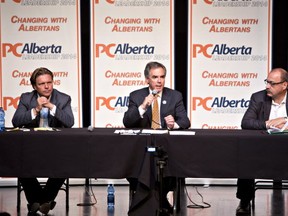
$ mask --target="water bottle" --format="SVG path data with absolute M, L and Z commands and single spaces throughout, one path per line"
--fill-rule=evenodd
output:
M 115 191 L 114 186 L 111 184 L 109 184 L 107 190 L 108 193 L 107 198 L 107 202 L 108 208 L 114 208 L 115 200 L 115 194 L 114 196 Z
M 3 108 L 1 106 L 0 108 L 0 132 L 5 131 L 5 113 Z
M 40 120 L 39 127 L 41 127 L 45 128 L 49 127 L 48 123 L 48 119 L 49 109 L 45 107 L 43 107 L 40 112 Z

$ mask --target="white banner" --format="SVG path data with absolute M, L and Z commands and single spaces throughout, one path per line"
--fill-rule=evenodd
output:
M 11 120 L 18 104 L 20 95 L 25 92 L 29 92 L 33 90 L 30 84 L 30 77 L 33 71 L 39 67 L 45 67 L 51 70 L 54 74 L 54 88 L 70 95 L 72 99 L 72 108 L 75 119 L 74 127 L 78 127 L 82 126 L 82 118 L 81 79 L 81 64 L 80 41 L 79 0 L 59 0 L 53 1 L 23 0 L 2 0 L 0 6 L 1 15 L 0 16 L 0 40 L 1 44 L 0 69 L 1 81 L 0 96 L 0 105 L 3 106 L 6 114 L 5 127 L 12 127 Z
M 129 93 L 134 90 L 147 86 L 144 75 L 144 69 L 147 63 L 151 61 L 157 61 L 163 63 L 167 69 L 166 86 L 172 88 L 174 87 L 173 57 L 174 47 L 173 41 L 174 37 L 173 16 L 173 0 L 126 1 L 122 0 L 104 1 L 96 0 L 91 0 L 91 51 L 91 92 L 91 122 L 93 126 L 102 127 L 124 127 L 122 121 L 124 113 L 127 109 Z
M 188 65 L 189 69 L 188 74 L 188 110 L 192 128 L 215 129 L 240 129 L 241 120 L 245 112 L 248 107 L 251 94 L 265 88 L 264 81 L 271 66 L 271 27 L 272 5 L 271 0 L 257 0 L 241 1 L 227 0 L 223 1 L 219 0 L 189 0 L 189 56 Z

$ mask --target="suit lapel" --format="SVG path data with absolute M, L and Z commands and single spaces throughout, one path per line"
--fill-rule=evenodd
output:
M 264 106 L 264 120 L 268 120 L 270 115 L 271 109 L 272 100 L 271 97 L 266 96 L 266 98 Z M 286 112 L 288 116 L 288 97 L 286 97 Z
M 164 88 L 162 93 L 160 110 L 160 114 L 161 126 L 163 127 L 165 124 L 164 118 L 167 113 L 168 103 L 167 105 L 168 98 L 167 91 L 165 91 L 165 88 Z M 163 103 L 164 102 L 166 103 Z
M 287 93 L 286 100 L 286 113 L 288 117 L 288 95 Z
M 149 95 L 149 89 L 148 87 L 143 89 L 145 90 L 141 92 L 143 92 L 143 93 L 142 97 L 139 97 L 139 107 L 143 101 L 144 101 L 145 97 Z M 150 105 L 147 109 L 146 114 L 148 117 L 150 124 L 151 126 L 152 118 L 152 108 Z
M 272 102 L 272 98 L 267 96 L 266 91 L 265 94 L 265 99 L 264 104 L 263 117 L 265 121 L 269 119 L 271 108 Z
M 270 101 L 266 100 L 264 106 L 264 120 L 268 120 L 270 115 L 271 107 L 271 105 L 272 101 Z
M 51 94 L 50 101 L 50 102 L 56 105 L 57 100 L 56 102 L 55 99 L 56 101 L 55 96 L 55 90 L 54 88 Z
M 33 108 L 37 106 L 37 103 L 38 95 L 35 89 L 34 92 L 32 96 L 31 108 Z

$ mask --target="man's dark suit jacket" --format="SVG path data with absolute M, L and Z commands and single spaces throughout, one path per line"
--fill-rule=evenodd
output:
M 74 124 L 74 118 L 71 107 L 71 98 L 70 96 L 59 91 L 54 88 L 51 95 L 50 102 L 57 106 L 55 116 L 49 114 L 48 119 L 50 127 L 72 127 Z M 12 123 L 14 127 L 26 127 L 28 128 L 39 127 L 39 123 L 40 119 L 39 114 L 33 121 L 31 115 L 31 110 L 37 106 L 37 101 L 38 95 L 36 89 L 31 92 L 23 93 L 20 98 L 19 104 L 17 109 L 12 119 Z
M 160 112 L 161 124 L 161 128 L 168 128 L 165 122 L 164 117 L 171 115 L 174 117 L 175 121 L 181 129 L 186 129 L 190 127 L 190 121 L 187 115 L 187 113 L 183 103 L 183 98 L 181 93 L 175 90 L 170 89 L 165 87 L 162 92 Z M 149 88 L 147 87 L 132 92 L 130 93 L 129 100 L 128 110 L 124 114 L 123 122 L 126 128 L 151 128 L 152 114 L 152 110 L 150 105 L 147 110 L 143 116 L 143 118 L 140 116 L 138 108 L 142 103 L 147 95 L 149 95 Z
M 254 129 L 259 130 L 266 129 L 266 126 L 265 122 L 269 119 L 270 112 L 271 110 L 272 98 L 268 96 L 266 90 L 263 90 L 252 94 L 249 106 L 247 110 L 242 119 L 241 125 L 242 129 Z M 288 96 L 286 99 L 286 110 L 288 114 Z

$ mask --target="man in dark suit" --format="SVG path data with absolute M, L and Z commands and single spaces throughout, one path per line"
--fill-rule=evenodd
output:
M 169 129 L 186 129 L 190 127 L 190 121 L 187 115 L 186 110 L 184 106 L 182 94 L 180 92 L 164 87 L 165 83 L 166 72 L 166 68 L 163 64 L 156 62 L 151 62 L 146 65 L 144 72 L 146 81 L 149 86 L 132 92 L 129 97 L 129 103 L 128 110 L 125 112 L 123 120 L 124 126 L 128 128 L 151 128 L 152 120 L 152 111 L 151 106 L 156 98 L 152 91 L 155 90 L 159 96 L 158 98 L 160 107 L 160 128 Z
M 132 92 L 129 97 L 129 102 L 128 109 L 124 115 L 123 122 L 126 128 L 151 128 L 152 124 L 152 108 L 156 100 L 157 100 L 160 111 L 160 118 L 159 122 L 156 122 L 159 128 L 168 129 L 186 129 L 190 127 L 190 121 L 184 106 L 182 94 L 179 92 L 165 87 L 166 68 L 163 64 L 156 62 L 149 62 L 145 68 L 144 73 L 146 81 L 149 86 Z M 171 207 L 167 199 L 166 195 L 170 189 L 174 187 L 175 183 L 175 178 L 164 178 L 163 194 L 165 197 L 161 197 L 163 201 L 162 206 L 169 212 L 171 212 Z M 138 180 L 132 179 L 127 179 L 130 183 L 130 187 L 134 188 Z
M 37 68 L 32 74 L 30 80 L 32 86 L 34 90 L 31 92 L 27 92 L 22 94 L 16 111 L 12 119 L 12 123 L 14 127 L 23 127 L 30 128 L 39 127 L 41 108 L 48 108 L 49 112 L 48 117 L 48 123 L 49 127 L 72 127 L 74 124 L 74 118 L 71 107 L 71 97 L 53 88 L 53 73 L 46 68 Z M 33 214 L 40 210 L 43 214 L 47 214 L 50 210 L 54 208 L 56 204 L 55 199 L 61 187 L 65 180 L 64 178 L 49 178 L 44 188 L 43 189 L 36 178 L 18 178 L 24 190 L 28 203 L 28 207 L 29 213 Z
M 288 85 L 288 75 L 287 71 L 281 68 L 274 68 L 268 75 L 267 79 L 265 79 L 266 89 L 252 94 L 249 106 L 246 112 L 243 117 L 241 124 L 242 129 L 266 130 L 272 128 L 277 128 L 281 129 L 285 124 L 287 120 L 288 108 L 287 87 Z M 250 207 L 250 201 L 254 198 L 255 194 L 254 187 L 254 179 L 238 179 L 237 184 L 237 190 L 236 197 L 240 199 L 240 203 L 236 210 L 236 215 L 250 215 L 251 210 Z

